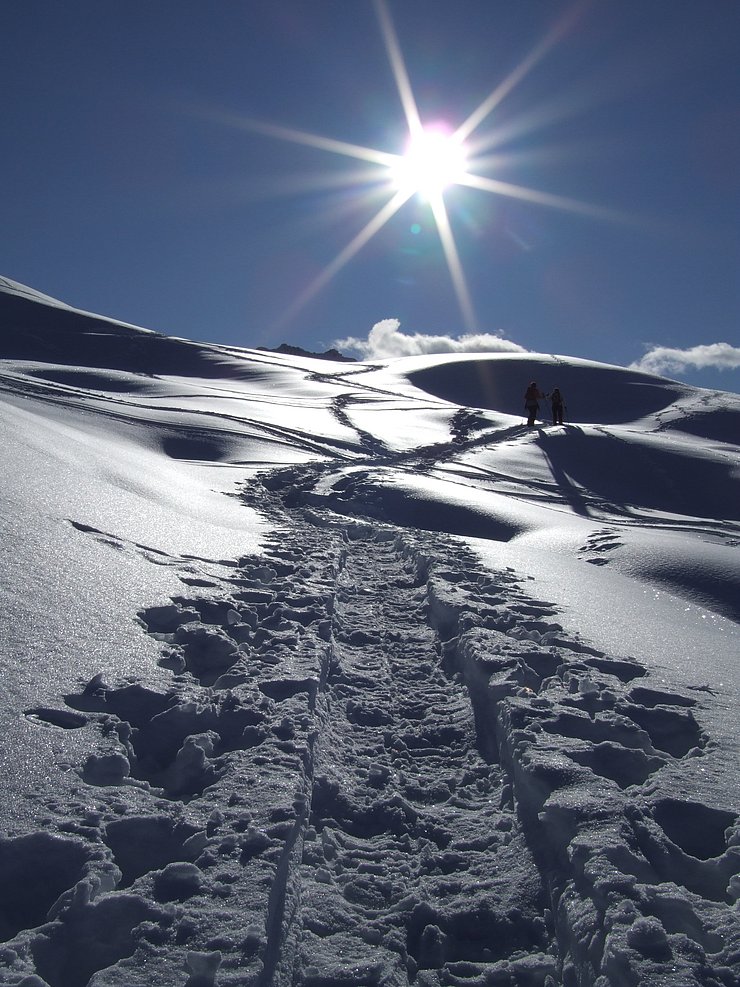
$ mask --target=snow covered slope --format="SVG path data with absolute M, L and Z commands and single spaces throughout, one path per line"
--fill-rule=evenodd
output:
M 0 637 L 3 799 L 0 844 L 0 984 L 50 987 L 447 985 L 536 985 L 740 985 L 740 798 L 737 698 L 740 687 L 740 398 L 582 360 L 531 354 L 430 357 L 352 364 L 188 342 L 81 312 L 0 278 L 0 425 L 2 429 Z M 560 386 L 569 405 L 565 426 L 524 426 L 520 396 L 532 378 L 545 390 Z

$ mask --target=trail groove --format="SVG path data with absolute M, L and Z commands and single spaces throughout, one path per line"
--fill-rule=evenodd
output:
M 555 959 L 546 953 L 548 943 L 541 890 L 499 766 L 488 764 L 476 747 L 476 730 L 465 685 L 444 671 L 438 637 L 427 622 L 428 604 L 425 567 L 391 533 L 368 529 L 350 535 L 338 584 L 332 624 L 331 661 L 327 695 L 331 714 L 317 744 L 311 812 L 301 872 L 300 940 L 294 968 L 294 984 L 432 984 L 452 982 L 440 971 L 463 964 L 468 974 L 513 976 L 523 961 L 532 977 L 538 967 L 540 980 L 557 969 Z
M 35 974 L 52 987 L 181 987 L 185 968 L 206 987 L 613 987 L 674 983 L 686 987 L 737 987 L 740 928 L 737 917 L 738 825 L 734 815 L 662 787 L 663 774 L 710 750 L 698 697 L 656 687 L 638 660 L 604 653 L 565 632 L 551 603 L 533 597 L 513 571 L 484 569 L 462 539 L 375 520 L 351 520 L 311 494 L 327 470 L 310 466 L 273 472 L 242 493 L 273 527 L 261 553 L 208 567 L 208 581 L 183 576 L 183 595 L 138 613 L 143 629 L 158 640 L 171 687 L 159 690 L 133 680 L 72 684 L 60 704 L 26 710 L 29 721 L 57 730 L 86 730 L 99 740 L 81 765 L 70 805 L 48 807 L 57 830 L 0 842 L 0 876 L 24 875 L 36 908 L 1 917 L 0 984 L 10 987 Z M 610 531 L 583 548 L 593 553 L 608 550 L 614 536 Z M 88 528 L 80 533 L 120 550 L 107 534 Z M 38 864 L 38 851 L 54 865 L 46 876 Z

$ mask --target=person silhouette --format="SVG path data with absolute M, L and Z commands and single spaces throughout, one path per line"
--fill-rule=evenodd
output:
M 564 400 L 560 391 L 556 386 L 549 395 L 552 408 L 552 415 L 553 425 L 563 425 Z
M 536 382 L 532 381 L 525 391 L 524 400 L 524 404 L 528 415 L 528 419 L 527 423 L 528 427 L 534 426 L 536 417 L 539 410 L 539 400 L 547 397 L 538 388 Z

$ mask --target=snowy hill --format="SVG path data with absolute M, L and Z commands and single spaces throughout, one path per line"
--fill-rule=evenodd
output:
M 444 985 L 534 987 L 740 984 L 740 797 L 737 702 L 740 680 L 740 398 L 588 361 L 532 354 L 431 356 L 368 364 L 191 343 L 76 310 L 0 278 L 0 417 L 3 455 L 0 632 L 3 799 L 0 847 L 0 984 L 51 987 Z M 525 427 L 520 397 L 531 379 L 565 392 L 566 425 Z

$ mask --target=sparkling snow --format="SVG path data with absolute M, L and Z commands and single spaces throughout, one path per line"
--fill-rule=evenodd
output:
M 2 431 L 0 632 L 3 823 L 0 839 L 0 984 L 30 987 L 265 987 L 673 985 L 735 987 L 740 983 L 740 798 L 737 702 L 740 685 L 740 398 L 583 360 L 528 354 L 427 356 L 365 365 L 190 343 L 74 310 L 0 277 L 0 427 Z M 566 425 L 525 428 L 522 393 L 531 379 L 566 394 Z

